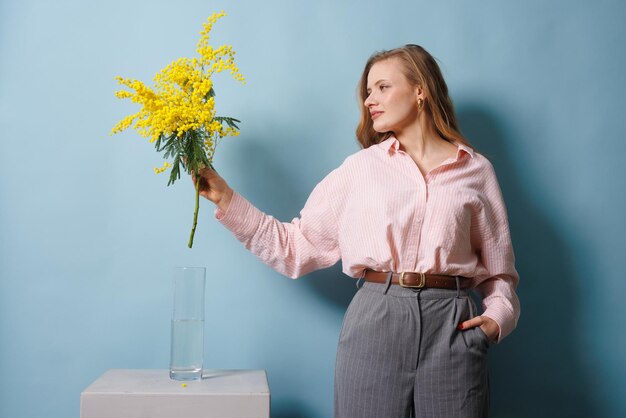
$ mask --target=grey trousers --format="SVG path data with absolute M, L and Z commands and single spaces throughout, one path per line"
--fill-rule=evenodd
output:
M 476 315 L 476 306 L 466 291 L 439 289 L 408 289 L 394 285 L 365 282 L 355 295 L 346 311 L 339 339 L 335 373 L 334 418 L 452 418 L 456 417 L 475 418 L 488 416 L 489 388 L 487 365 L 487 353 L 490 341 L 479 327 L 463 330 L 457 330 L 458 324 Z

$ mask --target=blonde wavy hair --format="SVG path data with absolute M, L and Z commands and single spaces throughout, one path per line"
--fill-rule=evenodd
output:
M 457 142 L 468 146 L 472 146 L 460 132 L 453 105 L 448 93 L 447 85 L 435 60 L 425 49 L 417 45 L 409 44 L 402 47 L 375 53 L 368 59 L 362 74 L 358 87 L 358 96 L 361 109 L 361 117 L 356 131 L 357 139 L 363 149 L 379 143 L 392 136 L 393 132 L 378 133 L 374 129 L 370 113 L 364 102 L 368 96 L 367 89 L 367 78 L 370 70 L 375 63 L 392 58 L 398 58 L 403 65 L 404 75 L 415 86 L 421 86 L 425 95 L 423 110 L 426 114 L 428 122 L 428 128 L 433 130 L 446 141 L 453 143 Z

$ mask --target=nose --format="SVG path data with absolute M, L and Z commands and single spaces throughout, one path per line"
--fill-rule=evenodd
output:
M 369 108 L 370 107 L 374 105 L 375 105 L 375 101 L 372 94 L 369 94 L 366 98 L 364 102 L 364 106 Z

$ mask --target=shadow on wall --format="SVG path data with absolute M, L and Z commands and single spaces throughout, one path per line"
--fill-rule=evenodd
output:
M 242 176 L 234 187 L 246 196 L 249 191 L 255 191 L 252 203 L 277 219 L 287 223 L 297 216 L 312 189 L 308 190 L 299 183 L 298 176 L 288 171 L 287 158 L 282 160 L 281 154 L 271 147 L 264 146 L 261 139 L 279 131 L 288 138 L 288 128 L 272 126 L 265 132 L 259 133 L 259 137 L 245 142 L 238 146 L 238 159 L 241 166 L 245 167 L 246 175 Z M 327 269 L 316 271 L 299 279 L 303 294 L 311 290 L 327 303 L 329 309 L 336 309 L 342 317 L 356 289 L 355 281 L 341 272 L 341 262 Z M 271 401 L 271 418 L 312 418 L 320 415 L 297 400 L 281 394 L 274 394 Z M 333 369 L 323 372 L 333 374 Z M 328 173 L 323 173 L 320 177 Z
M 314 290 L 318 294 L 334 309 L 337 309 L 343 317 L 352 298 L 357 290 L 356 286 L 357 280 L 346 275 L 342 271 L 341 261 L 330 268 L 311 273 L 306 277 L 311 277 L 307 282 Z
M 516 157 L 509 150 L 507 144 L 514 142 L 523 143 L 523 139 L 503 127 L 497 111 L 476 103 L 465 103 L 457 107 L 459 122 L 463 133 L 477 150 L 491 161 L 495 168 L 506 201 L 520 281 L 518 292 L 521 303 L 521 316 L 517 329 L 499 345 L 492 347 L 490 357 L 491 395 L 492 417 L 586 417 L 599 416 L 596 405 L 592 403 L 593 389 L 588 386 L 590 372 L 583 365 L 578 354 L 581 348 L 575 327 L 574 314 L 582 305 L 582 297 L 573 285 L 584 281 L 569 265 L 568 248 L 564 239 L 548 221 L 549 217 L 541 212 L 542 204 L 531 203 L 522 186 L 524 173 L 514 170 Z
M 303 404 L 298 402 L 292 401 L 287 401 L 279 404 L 274 407 L 275 403 L 272 403 L 271 411 L 271 418 L 310 418 L 315 416 L 314 412 L 307 411 L 308 408 Z
M 243 163 L 248 173 L 263 173 L 261 177 L 252 175 L 242 177 L 244 184 L 239 184 L 243 190 L 250 190 L 254 189 L 261 192 L 253 202 L 265 212 L 284 222 L 288 222 L 298 215 L 313 187 L 308 190 L 297 183 L 297 177 L 289 173 L 272 149 L 258 145 L 263 142 L 259 140 L 249 140 L 239 151 Z M 330 268 L 313 272 L 300 279 L 303 285 L 309 286 L 327 302 L 332 309 L 337 309 L 342 317 L 356 290 L 356 281 L 342 273 L 340 262 Z M 274 132 L 285 132 L 286 128 L 272 127 L 268 129 L 267 136 Z M 327 174 L 322 173 L 320 179 Z M 265 137 L 262 132 L 260 138 Z

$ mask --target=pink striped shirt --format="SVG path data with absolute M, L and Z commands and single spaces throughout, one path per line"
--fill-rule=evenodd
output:
M 350 156 L 315 187 L 300 214 L 289 223 L 281 222 L 259 210 L 235 191 L 226 213 L 217 208 L 214 215 L 226 227 L 255 255 L 277 271 L 294 279 L 315 270 L 332 266 L 341 258 L 344 273 L 355 278 L 362 277 L 366 268 L 381 271 L 411 271 L 469 277 L 483 299 L 484 315 L 496 321 L 500 327 L 499 342 L 516 327 L 520 311 L 519 302 L 515 292 L 519 278 L 516 268 L 506 209 L 493 166 L 486 158 L 469 147 L 459 144 L 456 156 L 443 162 L 424 177 L 412 158 L 399 148 L 399 141 L 393 137 Z

